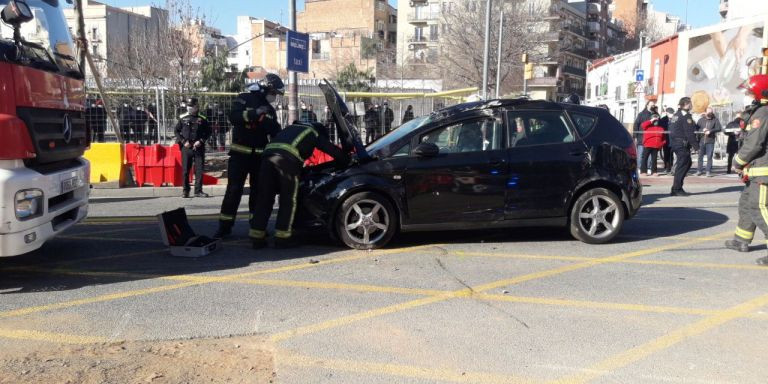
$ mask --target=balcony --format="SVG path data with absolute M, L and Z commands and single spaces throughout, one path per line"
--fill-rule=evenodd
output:
M 543 17 L 544 20 L 558 20 L 562 18 L 561 9 L 562 8 L 556 5 L 551 5 L 553 6 L 550 6 L 547 12 Z
M 529 87 L 557 87 L 558 79 L 553 76 L 546 76 L 544 77 L 538 77 L 531 79 L 526 82 Z
M 570 46 L 572 47 L 567 47 L 561 48 L 562 53 L 563 52 L 568 53 L 579 56 L 583 58 L 587 58 L 588 57 L 588 53 L 586 49 L 578 47 L 576 47 Z
M 600 32 L 600 24 L 601 23 L 592 21 L 587 23 L 587 28 L 588 32 L 592 33 L 596 33 Z
M 429 39 L 425 36 L 418 36 L 412 35 L 408 37 L 407 41 L 410 43 L 422 44 L 426 44 L 428 40 Z
M 581 25 L 575 24 L 569 24 L 563 26 L 563 30 L 566 31 L 576 34 L 580 36 L 586 36 L 586 33 L 584 29 Z
M 410 7 L 414 7 L 427 4 L 428 2 L 428 0 L 410 0 L 409 3 Z
M 562 68 L 562 73 L 567 74 L 584 78 L 586 77 L 586 70 L 581 68 L 565 65 Z
M 587 10 L 586 10 L 588 14 L 600 14 L 601 12 L 601 5 L 597 3 L 589 3 L 591 4 L 587 4 Z
M 542 37 L 541 41 L 544 42 L 556 42 L 560 41 L 560 33 L 558 32 L 547 32 L 543 34 L 542 33 Z
M 316 60 L 321 61 L 326 60 L 330 60 L 330 52 L 313 52 L 312 55 L 312 60 Z
M 599 49 L 599 45 L 598 41 L 593 40 L 589 40 L 588 42 L 587 40 L 587 50 L 597 50 Z
M 409 14 L 407 19 L 411 23 L 426 23 L 429 21 L 433 21 L 439 19 L 439 13 L 422 12 L 416 13 Z

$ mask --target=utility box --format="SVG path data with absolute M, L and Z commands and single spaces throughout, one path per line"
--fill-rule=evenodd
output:
M 197 235 L 189 224 L 186 213 L 185 208 L 179 208 L 171 211 L 167 211 L 157 215 L 163 243 L 170 248 L 170 253 L 174 256 L 195 258 L 209 255 L 221 247 L 221 240 Z

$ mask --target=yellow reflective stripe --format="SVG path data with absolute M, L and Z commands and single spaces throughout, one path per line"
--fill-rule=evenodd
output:
M 297 149 L 297 148 L 294 147 L 288 144 L 280 143 L 269 143 L 265 148 L 265 150 L 274 149 L 280 149 L 288 152 L 293 155 L 298 159 L 301 161 L 303 161 Z
M 258 148 L 254 148 L 234 143 L 232 143 L 230 148 L 234 151 L 241 153 L 247 154 L 258 153 L 262 153 L 263 149 Z
M 735 231 L 735 235 L 743 239 L 750 240 L 752 240 L 754 236 L 754 232 L 752 232 L 742 229 L 737 226 Z
M 242 115 L 243 119 L 245 122 L 249 122 L 248 115 L 248 110 L 244 110 L 246 111 L 243 111 Z
M 295 147 L 300 143 L 303 138 L 310 134 L 314 134 L 316 138 L 319 134 L 312 128 L 308 126 L 307 125 L 307 129 L 297 136 L 297 138 L 293 141 L 291 145 Z
M 767 222 L 768 224 L 768 209 L 766 206 L 766 191 L 768 188 L 768 186 L 760 184 L 762 185 L 759 186 L 760 190 L 759 201 L 759 206 L 762 218 L 766 224 Z
M 257 239 L 264 239 L 266 236 L 266 232 L 262 230 L 260 230 L 250 229 L 249 233 L 249 237 Z
M 298 186 L 299 182 L 298 181 L 298 177 L 294 176 L 293 181 L 294 179 L 294 188 L 292 196 L 292 210 L 290 216 L 288 227 L 289 232 L 292 228 L 293 223 L 295 215 L 297 204 L 297 198 Z
M 275 232 L 275 236 L 276 238 L 287 239 L 291 237 L 291 231 L 286 231 L 276 230 Z
M 768 176 L 768 167 L 751 167 L 746 170 L 747 177 L 748 176 L 754 177 L 763 176 Z
M 743 166 L 743 165 L 747 164 L 747 162 L 743 160 L 738 156 L 740 155 L 736 155 L 734 158 L 734 162 L 735 160 L 738 164 Z
M 220 215 L 219 219 L 223 221 L 233 221 L 235 220 L 235 216 L 231 215 L 221 214 Z

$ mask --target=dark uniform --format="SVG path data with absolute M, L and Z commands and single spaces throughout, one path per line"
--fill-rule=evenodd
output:
M 229 234 L 234 223 L 243 192 L 246 176 L 250 181 L 249 211 L 253 212 L 254 208 L 258 175 L 263 149 L 270 142 L 268 137 L 274 137 L 280 130 L 275 109 L 267 101 L 263 93 L 259 92 L 241 93 L 235 100 L 229 118 L 233 125 L 232 136 L 232 142 L 229 153 L 230 157 L 228 163 L 228 182 L 220 213 L 219 230 L 214 237 L 221 237 Z
M 671 195 L 688 195 L 683 189 L 683 183 L 686 176 L 692 165 L 691 154 L 691 148 L 698 150 L 699 146 L 698 140 L 695 133 L 697 127 L 693 120 L 691 114 L 687 111 L 680 109 L 670 118 L 669 128 L 670 148 L 674 152 L 676 160 L 674 180 L 671 191 Z
M 282 130 L 265 148 L 264 156 L 259 173 L 259 182 L 260 189 L 256 197 L 256 204 L 250 222 L 251 228 L 249 235 L 253 241 L 254 248 L 259 248 L 265 245 L 267 223 L 272 211 L 275 195 L 280 194 L 279 203 L 279 210 L 275 227 L 276 246 L 289 244 L 291 238 L 293 222 L 296 210 L 299 179 L 305 160 L 311 156 L 315 148 L 319 149 L 345 165 L 349 162 L 349 156 L 329 141 L 323 125 L 319 123 L 312 124 L 297 124 L 291 125 Z
M 198 113 L 192 114 L 187 113 L 180 116 L 174 130 L 176 135 L 176 140 L 181 149 L 183 173 L 183 189 L 184 197 L 189 197 L 190 188 L 189 177 L 190 169 L 194 161 L 195 175 L 195 196 L 202 197 L 207 197 L 202 188 L 202 182 L 204 162 L 205 144 L 209 138 L 211 133 L 210 127 L 206 117 Z M 185 146 L 188 142 L 189 146 Z
M 764 234 L 768 235 L 768 153 L 766 153 L 766 140 L 768 136 L 768 106 L 762 106 L 753 113 L 746 125 L 747 132 L 742 145 L 735 157 L 735 168 L 742 171 L 746 181 L 745 187 L 741 194 L 738 207 L 739 217 L 733 240 L 726 243 L 726 247 L 744 252 L 748 251 L 748 246 L 753 240 L 755 230 L 758 226 Z

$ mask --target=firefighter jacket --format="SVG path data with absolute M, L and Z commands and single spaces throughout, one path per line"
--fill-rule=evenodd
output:
M 266 146 L 265 153 L 282 153 L 287 154 L 302 165 L 312 154 L 315 148 L 320 150 L 334 158 L 336 161 L 346 165 L 349 161 L 349 156 L 338 147 L 331 143 L 328 138 L 319 134 L 311 125 L 305 124 L 295 124 L 287 127 L 278 133 L 276 137 Z
M 670 148 L 676 148 L 692 146 L 697 150 L 699 149 L 699 141 L 696 135 L 697 126 L 694 122 L 692 117 L 689 112 L 682 110 L 678 110 L 670 119 L 669 128 Z
M 744 169 L 744 172 L 749 179 L 761 184 L 768 184 L 768 155 L 766 152 L 766 141 L 768 138 L 768 106 L 762 106 L 753 113 L 746 126 L 748 130 L 742 146 L 734 158 L 735 162 L 734 167 L 738 169 Z
M 274 137 L 280 131 L 280 127 L 275 110 L 260 92 L 246 92 L 238 95 L 233 104 L 229 119 L 233 126 L 232 133 L 232 142 L 230 154 L 234 153 L 247 154 L 261 154 L 268 143 L 270 137 Z
M 187 142 L 193 144 L 197 141 L 204 143 L 208 140 L 211 134 L 211 130 L 206 117 L 198 113 L 193 115 L 186 113 L 178 117 L 179 119 L 174 129 L 177 143 L 183 145 Z

